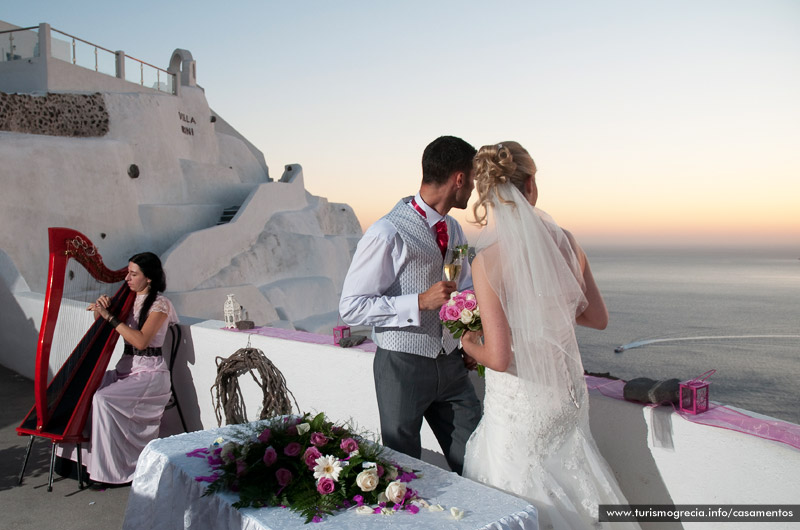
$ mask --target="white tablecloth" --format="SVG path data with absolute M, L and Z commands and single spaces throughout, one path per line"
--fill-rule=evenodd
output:
M 204 458 L 187 457 L 186 453 L 202 447 L 208 447 L 219 437 L 231 433 L 231 427 L 189 433 L 152 441 L 139 458 L 125 515 L 123 530 L 223 529 L 228 530 L 301 529 L 313 530 L 325 528 L 367 529 L 376 528 L 486 529 L 538 530 L 536 509 L 526 501 L 463 478 L 456 474 L 393 451 L 391 457 L 404 467 L 420 470 L 423 476 L 408 484 L 431 504 L 440 504 L 445 511 L 435 512 L 422 509 L 416 514 L 400 512 L 389 515 L 361 515 L 352 510 L 343 511 L 327 517 L 320 523 L 304 524 L 304 517 L 285 508 L 238 509 L 231 507 L 238 499 L 233 493 L 225 492 L 202 497 L 208 483 L 195 481 L 195 477 L 209 475 L 211 470 Z M 455 520 L 450 514 L 450 507 L 457 507 L 465 511 L 463 519 Z

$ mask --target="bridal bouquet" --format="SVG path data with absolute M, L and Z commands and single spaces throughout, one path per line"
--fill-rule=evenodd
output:
M 482 327 L 480 312 L 474 292 L 470 290 L 456 291 L 451 293 L 449 301 L 440 308 L 439 317 L 443 324 L 450 332 L 455 339 L 460 339 L 465 331 L 480 331 Z M 484 376 L 484 367 L 479 364 L 477 370 L 480 376 Z
M 214 474 L 195 480 L 210 482 L 204 496 L 224 489 L 238 493 L 239 500 L 233 507 L 285 506 L 303 515 L 307 522 L 320 522 L 323 516 L 352 506 L 361 513 L 383 513 L 404 510 L 414 514 L 425 504 L 407 484 L 418 476 L 381 457 L 382 447 L 366 440 L 344 427 L 332 423 L 321 413 L 313 417 L 309 414 L 299 417 L 280 417 L 248 426 L 251 432 L 241 431 L 242 441 L 228 441 L 219 439 L 209 448 L 196 449 L 186 455 L 206 458 Z

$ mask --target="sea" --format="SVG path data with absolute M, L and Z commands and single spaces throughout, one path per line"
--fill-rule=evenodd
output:
M 684 248 L 585 247 L 596 280 L 604 296 L 610 315 L 609 327 L 601 331 L 579 327 L 577 332 L 585 370 L 595 373 L 605 373 L 626 380 L 642 376 L 657 380 L 677 378 L 681 381 L 704 376 L 710 384 L 710 400 L 723 405 L 730 405 L 800 425 L 800 249 L 799 245 L 782 247 Z

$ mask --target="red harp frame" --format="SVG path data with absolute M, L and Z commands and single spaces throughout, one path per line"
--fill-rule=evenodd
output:
M 80 232 L 67 228 L 52 228 L 48 228 L 50 251 L 48 281 L 38 342 L 34 383 L 35 404 L 17 429 L 18 434 L 44 437 L 56 442 L 82 443 L 88 440 L 83 433 L 93 396 L 101 382 L 119 335 L 105 319 L 97 319 L 80 341 L 59 371 L 48 384 L 50 353 L 63 293 L 68 259 L 74 259 L 82 265 L 95 280 L 104 283 L 116 283 L 123 280 L 127 274 L 127 268 L 112 270 L 106 267 L 94 244 Z M 124 283 L 111 300 L 110 312 L 124 322 L 132 308 L 135 295 Z

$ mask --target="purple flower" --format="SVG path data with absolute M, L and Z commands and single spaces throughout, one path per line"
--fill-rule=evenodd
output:
M 285 447 L 283 452 L 287 456 L 292 457 L 297 456 L 301 453 L 302 449 L 301 445 L 296 442 L 291 442 Z
M 419 507 L 413 504 L 408 504 L 405 509 L 413 514 L 415 514 L 419 512 Z
M 324 476 L 323 478 L 320 478 L 317 484 L 317 491 L 322 495 L 327 495 L 331 493 L 335 490 L 335 484 L 333 480 Z
M 265 451 L 262 459 L 265 465 L 269 467 L 274 464 L 277 459 L 277 453 L 273 447 L 269 446 Z
M 237 476 L 241 476 L 244 472 L 246 470 L 247 466 L 246 462 L 242 460 L 237 460 L 236 463 L 236 472 Z
M 292 425 L 287 428 L 287 433 L 292 436 L 297 436 L 298 433 L 296 425 Z
M 385 471 L 383 467 L 381 465 L 377 465 L 376 468 L 377 473 L 378 477 L 382 477 L 383 476 Z
M 312 522 L 315 523 L 317 523 L 322 522 L 322 518 L 318 515 L 316 515 L 312 518 Z
M 323 456 L 317 448 L 312 446 L 307 449 L 306 450 L 303 456 L 303 459 L 309 469 L 313 470 L 316 465 L 317 458 Z
M 344 438 L 340 444 L 340 448 L 344 451 L 349 454 L 359 449 L 358 443 L 352 438 Z
M 407 483 L 414 479 L 418 478 L 416 474 L 414 472 L 403 470 L 403 472 L 398 476 L 396 480 Z
M 361 495 L 355 495 L 353 498 L 353 500 L 356 504 L 357 506 L 361 506 L 363 505 L 364 497 Z
M 323 446 L 328 443 L 329 439 L 321 433 L 315 432 L 310 436 L 310 441 L 314 446 L 319 447 Z
M 258 440 L 264 443 L 268 442 L 271 436 L 271 432 L 269 428 L 265 428 L 262 432 L 262 433 L 258 435 Z
M 293 477 L 291 471 L 285 468 L 279 468 L 275 473 L 276 478 L 278 483 L 281 487 L 285 487 L 287 485 L 291 482 Z
M 187 457 L 198 457 L 205 458 L 208 454 L 209 452 L 207 448 L 200 448 L 192 451 L 186 454 Z
M 217 480 L 219 476 L 215 475 L 211 475 L 207 476 L 198 476 L 193 480 L 200 482 L 213 482 Z

